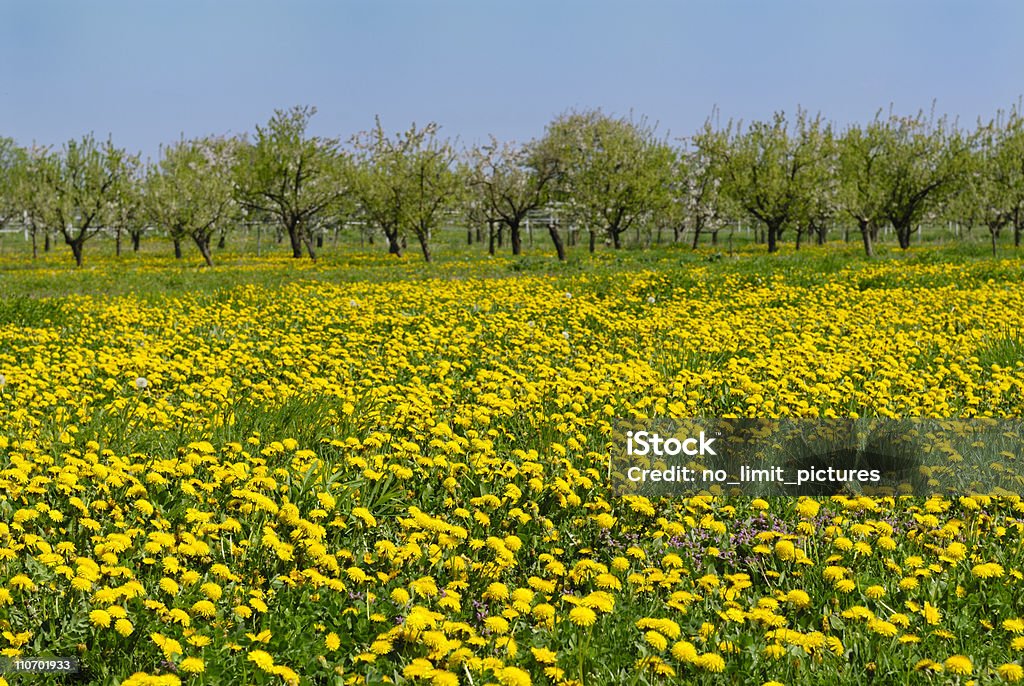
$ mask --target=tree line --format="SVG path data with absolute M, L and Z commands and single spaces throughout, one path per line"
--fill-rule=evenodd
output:
M 315 259 L 327 232 L 355 228 L 368 240 L 381 239 L 391 254 L 401 255 L 412 241 L 430 262 L 433 238 L 442 225 L 454 223 L 467 227 L 467 242 L 486 240 L 491 254 L 507 237 L 513 254 L 521 254 L 523 230 L 531 220 L 549 235 L 559 259 L 565 260 L 566 246 L 584 238 L 593 252 L 599 241 L 618 250 L 629 240 L 643 244 L 663 235 L 698 246 L 703 236 L 716 244 L 719 232 L 742 222 L 755 226 L 755 238 L 774 253 L 782 240 L 824 242 L 835 228 L 858 231 L 868 257 L 885 230 L 905 249 L 923 223 L 954 222 L 968 232 L 976 226 L 989 233 L 994 253 L 1000 233 L 1011 228 L 1015 247 L 1024 231 L 1024 118 L 1017 106 L 968 130 L 942 116 L 877 114 L 871 122 L 840 127 L 800 109 L 791 118 L 780 112 L 767 121 L 717 123 L 715 114 L 693 135 L 672 141 L 644 118 L 610 116 L 599 110 L 571 111 L 554 118 L 539 138 L 523 143 L 497 141 L 462 149 L 431 123 L 388 136 L 380 122 L 347 140 L 309 135 L 313 106 L 279 110 L 249 136 L 186 138 L 162 147 L 155 163 L 88 134 L 56 148 L 18 143 L 0 136 L 0 225 L 23 229 L 31 239 L 33 257 L 61 239 L 81 266 L 87 241 L 102 233 L 112 233 L 119 253 L 124 239 L 137 251 L 144 232 L 153 229 L 170 239 L 179 258 L 183 243 L 192 241 L 208 265 L 213 265 L 212 243 L 242 225 L 270 225 L 289 242 L 294 257 Z

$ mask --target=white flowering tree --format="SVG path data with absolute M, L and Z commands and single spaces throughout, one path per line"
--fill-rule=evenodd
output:
M 708 231 L 716 242 L 718 232 L 731 217 L 728 198 L 722 192 L 722 179 L 729 141 L 727 132 L 714 127 L 709 119 L 697 133 L 684 141 L 680 167 L 679 199 L 684 221 L 692 231 L 692 248 L 697 249 L 702 234 Z
M 237 168 L 239 202 L 249 210 L 271 217 L 288 236 L 294 258 L 301 258 L 304 246 L 311 260 L 316 258 L 312 232 L 327 222 L 327 218 L 334 213 L 350 191 L 347 181 L 347 158 L 336 139 L 307 135 L 308 122 L 316 112 L 315 107 L 294 107 L 288 110 L 278 110 L 265 126 L 257 126 L 254 141 L 240 149 Z
M 1024 207 L 1024 126 L 1018 113 L 1013 110 L 1007 119 L 1000 118 L 979 126 L 971 139 L 970 151 L 965 158 L 965 182 L 959 195 L 963 202 L 957 203 L 962 213 L 972 213 L 974 219 L 988 230 L 994 257 L 1001 231 L 1010 226 L 1018 227 Z M 1019 228 L 1015 233 L 1019 239 Z
M 58 153 L 45 149 L 36 149 L 30 154 L 26 169 L 26 209 L 41 230 L 59 232 L 72 251 L 77 266 L 83 265 L 84 244 L 116 221 L 120 208 L 139 164 L 138 157 L 116 147 L 109 139 L 103 144 L 97 143 L 91 134 L 79 140 L 70 140 Z
M 859 228 L 867 257 L 872 257 L 879 228 L 886 221 L 883 179 L 884 168 L 882 162 L 883 144 L 886 134 L 886 124 L 876 116 L 875 120 L 865 126 L 853 125 L 847 128 L 837 141 L 838 183 L 838 200 L 841 211 L 854 220 Z
M 964 179 L 968 160 L 966 139 L 943 118 L 933 122 L 920 113 L 914 117 L 891 116 L 880 129 L 879 154 L 876 160 L 880 172 L 873 178 L 881 185 L 882 214 L 894 229 L 900 248 L 909 248 L 912 233 L 924 219 L 933 213 Z
M 0 136 L 0 226 L 4 226 L 9 222 L 17 218 L 20 213 L 20 205 L 16 192 L 16 180 L 24 164 L 24 151 L 18 147 L 13 139 Z
M 764 225 L 768 252 L 775 252 L 784 229 L 800 225 L 809 204 L 808 196 L 815 192 L 822 168 L 819 149 L 811 136 L 800 135 L 803 130 L 821 126 L 820 121 L 808 120 L 806 112 L 798 111 L 796 131 L 791 131 L 791 127 L 784 114 L 779 112 L 768 122 L 752 122 L 745 131 L 730 131 L 730 141 L 726 149 L 726 161 L 724 166 L 725 192 L 752 218 Z
M 207 266 L 214 266 L 210 245 L 213 234 L 236 219 L 238 206 L 236 201 L 233 169 L 240 144 L 236 139 L 210 137 L 183 141 L 162 148 L 159 162 L 148 169 L 143 194 L 145 216 L 157 227 L 166 230 L 176 244 L 176 256 L 180 257 L 180 241 L 190 238 L 199 250 Z
M 810 161 L 807 171 L 809 182 L 801 194 L 796 227 L 796 249 L 800 248 L 802 235 L 806 234 L 814 237 L 819 245 L 824 244 L 828 230 L 839 213 L 839 184 L 838 151 L 832 125 L 818 118 L 803 117 L 798 119 L 796 134 Z
M 492 136 L 488 145 L 470 149 L 468 170 L 470 187 L 474 190 L 475 210 L 486 222 L 500 222 L 508 227 L 513 255 L 521 254 L 521 228 L 529 213 L 544 206 L 548 196 L 548 190 L 555 176 L 555 166 L 547 164 L 531 165 L 531 161 L 537 161 L 530 144 L 500 143 Z
M 352 139 L 359 163 L 353 174 L 353 188 L 363 215 L 386 236 L 390 254 L 401 255 L 404 238 L 411 234 L 418 240 L 425 261 L 431 262 L 431 237 L 445 216 L 458 211 L 464 194 L 465 181 L 457 172 L 457 154 L 451 142 L 438 135 L 439 126 L 432 122 L 420 128 L 414 124 L 405 132 L 392 136 L 387 136 L 378 117 L 374 129 L 359 134 Z
M 626 231 L 654 218 L 668 209 L 672 201 L 672 185 L 675 166 L 675 150 L 655 135 L 655 129 L 645 121 L 611 117 L 598 110 L 565 113 L 550 123 L 539 145 L 557 165 L 560 195 L 573 210 L 574 219 L 589 229 L 591 251 L 593 251 L 597 232 L 603 232 L 616 250 L 622 246 L 622 238 Z

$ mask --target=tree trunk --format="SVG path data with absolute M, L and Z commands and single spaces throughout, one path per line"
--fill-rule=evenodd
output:
M 517 256 L 521 254 L 522 241 L 521 240 L 520 226 L 518 222 L 513 222 L 509 224 L 509 230 L 513 255 Z
M 173 240 L 175 259 L 182 259 L 182 252 L 180 238 L 176 237 Z
M 797 228 L 796 232 L 795 247 L 796 250 L 799 250 L 801 246 L 801 242 L 802 236 L 804 232 L 803 228 Z
M 1019 248 L 1021 241 L 1022 230 L 1024 230 L 1024 225 L 1015 224 L 1014 229 L 1014 247 Z
M 488 220 L 488 251 L 491 256 L 495 255 L 496 237 L 496 233 L 493 220 Z
M 472 227 L 468 227 L 467 230 L 467 245 L 472 245 L 473 243 L 473 231 Z
M 34 227 L 31 233 L 32 247 L 32 259 L 36 260 L 38 256 L 37 236 L 37 232 Z
M 131 232 L 131 239 L 133 252 L 138 252 L 140 247 L 141 235 L 141 231 L 137 232 Z
M 901 226 L 899 227 L 894 227 L 896 232 L 900 248 L 905 250 L 910 247 L 911 239 L 911 226 Z
M 995 258 L 997 254 L 997 243 L 999 232 L 999 228 L 994 228 L 990 226 L 989 229 L 991 238 L 992 254 L 993 258 Z
M 397 230 L 390 232 L 384 231 L 388 242 L 388 250 L 389 254 L 399 257 L 401 256 L 401 247 Z
M 596 249 L 596 233 L 592 228 L 589 232 L 589 252 L 593 254 Z
M 121 256 L 122 236 L 122 230 L 119 226 L 119 228 L 115 229 L 115 254 L 118 258 Z
M 778 248 L 777 243 L 778 233 L 778 228 L 775 224 L 767 226 L 767 238 L 768 252 L 772 253 L 776 252 Z
M 51 237 L 49 231 L 45 231 L 44 234 L 44 252 L 49 252 L 51 248 Z
M 680 240 L 681 233 L 680 228 L 677 224 L 673 228 L 673 242 L 677 244 Z
M 501 223 L 497 223 L 497 244 L 498 248 L 503 247 L 503 237 L 504 225 Z
M 210 236 L 205 236 L 193 235 L 193 239 L 204 259 L 207 267 L 214 267 L 210 247 Z
M 711 232 L 711 245 L 713 246 L 717 246 L 718 244 L 718 240 L 717 236 L 720 229 L 717 229 Z
M 866 220 L 859 220 L 858 223 L 862 236 L 866 257 L 870 258 L 874 257 L 872 234 L 873 233 L 871 223 Z
M 226 246 L 226 232 L 222 232 L 219 237 L 217 245 L 217 248 L 223 250 Z
M 609 232 L 611 236 L 612 240 L 613 248 L 617 250 L 621 248 L 621 231 L 614 228 L 611 228 Z
M 296 224 L 290 224 L 288 227 L 288 233 L 293 253 L 293 258 L 302 258 L 302 233 L 299 226 Z
M 701 233 L 702 229 L 699 225 L 695 224 L 694 227 L 694 234 L 692 244 L 692 249 L 695 250 L 699 247 L 699 240 Z
M 548 222 L 548 229 L 557 253 L 559 261 L 565 261 L 566 256 L 565 247 L 563 243 L 556 222 Z
M 323 246 L 324 242 L 324 236 L 322 232 L 321 232 L 317 234 L 316 244 L 316 248 L 320 250 Z
M 432 258 L 430 249 L 428 236 L 425 231 L 422 231 L 417 234 L 425 262 L 430 263 Z
M 71 247 L 76 264 L 77 267 L 82 267 L 83 262 L 84 236 L 73 239 L 66 239 L 66 243 Z
M 302 241 L 306 248 L 308 254 L 312 262 L 316 262 L 317 257 L 314 248 L 313 241 L 311 237 L 307 235 L 302 235 Z

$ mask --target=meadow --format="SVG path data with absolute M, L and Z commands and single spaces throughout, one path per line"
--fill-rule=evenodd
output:
M 453 252 L 429 264 L 353 250 L 310 261 L 238 254 L 207 270 L 156 255 L 92 256 L 76 271 L 62 255 L 33 262 L 0 256 L 0 648 L 6 657 L 72 656 L 81 662 L 79 674 L 60 677 L 5 674 L 0 683 L 203 684 L 669 684 L 1005 683 L 1024 678 L 1024 505 L 1017 498 L 839 496 L 760 499 L 707 495 L 671 498 L 615 497 L 606 480 L 614 421 L 650 417 L 1016 417 L 1024 410 L 1024 263 L 1009 253 L 999 259 L 927 245 L 868 261 L 853 244 L 764 254 L 670 249 L 600 252 L 558 264 L 548 256 L 482 258 Z

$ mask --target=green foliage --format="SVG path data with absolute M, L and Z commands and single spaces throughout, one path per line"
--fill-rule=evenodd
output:
M 58 325 L 64 322 L 66 318 L 65 310 L 59 301 L 35 298 L 24 295 L 20 295 L 0 300 L 0 325 L 9 324 L 26 327 L 44 327 Z
M 432 234 L 441 224 L 446 215 L 456 210 L 463 196 L 464 183 L 456 169 L 456 151 L 451 142 L 438 136 L 438 125 L 430 123 L 423 127 L 412 126 L 406 131 L 393 137 L 387 135 L 378 117 L 374 129 L 357 135 L 353 140 L 360 164 L 354 174 L 354 189 L 366 218 L 387 236 L 390 254 L 400 255 L 405 237 L 411 234 L 419 241 L 424 258 L 428 263 L 432 258 L 430 243 Z
M 819 117 L 810 120 L 806 112 L 798 111 L 795 132 L 781 112 L 776 113 L 771 122 L 752 122 L 744 132 L 738 129 L 732 136 L 726 153 L 727 161 L 724 174 L 727 191 L 748 215 L 765 225 L 767 232 L 768 252 L 777 250 L 777 241 L 786 228 L 793 226 L 813 208 L 828 201 L 819 201 L 814 196 L 823 190 L 822 180 L 827 170 L 825 141 L 829 135 L 826 130 L 827 126 Z
M 1007 122 L 1003 126 L 996 120 L 980 127 L 972 137 L 970 150 L 964 155 L 965 182 L 959 185 L 954 204 L 959 214 L 986 227 L 992 240 L 992 248 L 995 255 L 997 240 L 1003 228 L 1012 225 L 1019 231 L 1024 221 L 1024 121 L 1016 109 L 1011 111 Z
M 316 258 L 312 239 L 314 234 L 334 213 L 344 206 L 343 201 L 349 192 L 346 172 L 348 160 L 336 139 L 307 136 L 309 120 L 317 112 L 315 107 L 294 107 L 288 110 L 278 110 L 264 127 L 257 126 L 254 143 L 241 148 L 237 167 L 239 200 L 248 210 L 272 217 L 289 236 L 294 258 L 301 258 L 304 245 L 311 259 Z
M 16 183 L 19 170 L 23 166 L 25 153 L 12 138 L 0 137 L 0 228 L 5 225 L 19 214 L 19 206 L 16 196 Z
M 125 205 L 134 202 L 131 196 L 131 184 L 139 165 L 138 157 L 114 146 L 110 139 L 100 145 L 90 134 L 79 140 L 69 140 L 59 152 L 37 148 L 30 151 L 26 164 L 21 200 L 32 224 L 46 231 L 58 231 L 72 251 L 77 265 L 82 266 L 84 243 L 123 217 Z
M 688 145 L 681 154 L 677 168 L 678 201 L 673 206 L 678 209 L 678 221 L 688 223 L 693 235 L 693 248 L 697 247 L 701 234 L 706 231 L 714 233 L 722 228 L 738 214 L 738 210 L 732 198 L 724 192 L 722 183 L 725 163 L 727 159 L 729 140 L 728 132 L 713 127 L 709 118 L 700 131 L 688 140 Z
M 671 188 L 676 157 L 675 149 L 656 136 L 655 129 L 643 119 L 636 121 L 608 116 L 598 110 L 565 113 L 548 125 L 544 139 L 539 144 L 540 150 L 558 166 L 560 185 L 560 198 L 568 207 L 569 214 L 589 230 L 603 232 L 615 248 L 621 247 L 623 233 L 638 224 L 650 224 L 658 214 L 668 211 L 671 204 Z
M 519 255 L 521 251 L 520 227 L 530 211 L 539 209 L 547 202 L 550 187 L 555 177 L 556 168 L 542 157 L 533 153 L 536 144 L 522 145 L 511 143 L 500 143 L 493 137 L 488 145 L 472 149 L 469 153 L 467 175 L 473 194 L 466 205 L 469 223 L 488 223 L 489 227 L 500 221 L 510 228 L 513 255 Z
M 877 178 L 882 185 L 882 214 L 894 228 L 901 249 L 909 247 L 911 233 L 917 225 L 938 207 L 962 177 L 965 163 L 966 142 L 960 132 L 949 126 L 944 118 L 936 121 L 926 120 L 921 112 L 915 117 L 891 117 L 882 125 L 878 161 L 880 172 Z
M 158 165 L 149 168 L 145 185 L 145 215 L 157 226 L 166 230 L 174 240 L 192 238 L 208 266 L 213 266 L 210 244 L 211 237 L 220 226 L 233 220 L 236 209 L 232 173 L 239 141 L 219 138 L 207 138 L 195 140 L 182 140 L 161 150 L 162 157 Z

